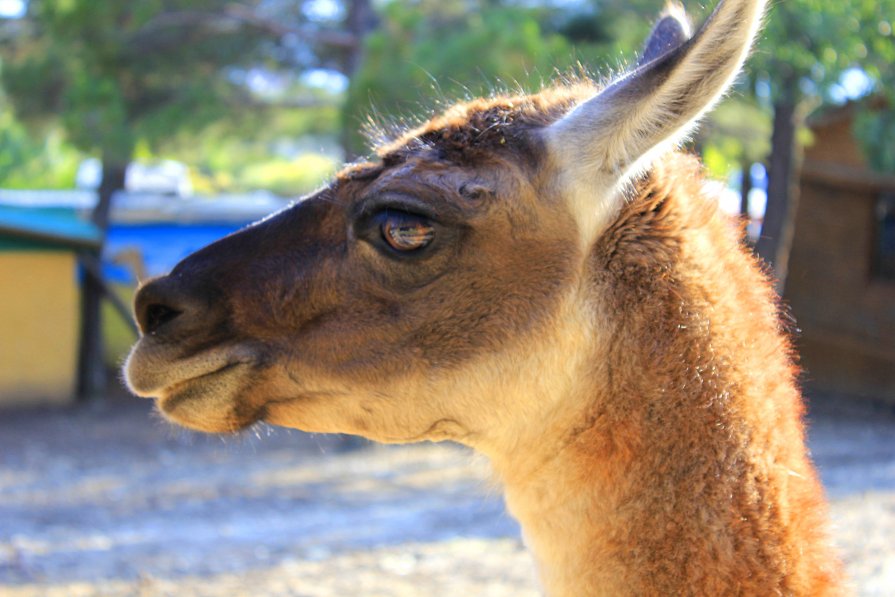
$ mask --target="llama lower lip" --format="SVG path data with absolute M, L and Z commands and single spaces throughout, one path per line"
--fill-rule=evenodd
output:
M 237 407 L 247 386 L 245 380 L 251 364 L 236 362 L 211 372 L 173 384 L 161 391 L 156 399 L 156 406 L 166 419 L 183 426 L 204 432 L 221 433 L 236 432 L 258 421 L 260 413 Z

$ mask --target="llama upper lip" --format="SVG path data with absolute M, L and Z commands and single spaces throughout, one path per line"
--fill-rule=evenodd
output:
M 241 345 L 214 347 L 183 358 L 169 354 L 168 347 L 155 343 L 145 337 L 134 347 L 126 362 L 124 369 L 126 383 L 134 393 L 143 397 L 156 397 L 179 386 L 204 378 L 221 374 L 237 366 L 254 364 L 257 360 L 256 355 L 247 346 Z

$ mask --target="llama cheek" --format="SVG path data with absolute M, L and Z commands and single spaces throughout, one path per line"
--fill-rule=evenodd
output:
M 364 436 L 369 429 L 369 424 L 367 419 L 362 417 L 354 417 L 350 425 L 350 428 L 354 429 L 356 434 L 359 435 Z

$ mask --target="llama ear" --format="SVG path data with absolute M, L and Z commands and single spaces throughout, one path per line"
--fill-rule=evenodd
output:
M 641 56 L 637 63 L 638 68 L 681 46 L 691 38 L 691 29 L 689 21 L 682 5 L 676 2 L 670 2 L 654 27 L 645 45 Z
M 688 26 L 680 8 L 672 9 L 659 21 L 645 47 L 643 56 L 634 70 L 619 78 L 595 96 L 579 105 L 547 129 L 547 144 L 553 161 L 573 177 L 579 187 L 608 182 L 607 176 L 616 183 L 624 181 L 655 152 L 679 142 L 694 128 L 697 121 L 726 91 L 741 68 L 760 23 L 766 0 L 723 0 L 692 39 L 687 36 Z

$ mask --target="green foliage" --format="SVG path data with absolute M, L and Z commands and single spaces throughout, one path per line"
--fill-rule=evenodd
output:
M 433 106 L 463 97 L 486 95 L 508 88 L 536 89 L 559 73 L 568 72 L 577 62 L 594 63 L 594 48 L 585 46 L 576 49 L 560 34 L 546 32 L 539 23 L 545 15 L 545 11 L 518 5 L 495 6 L 483 1 L 473 10 L 467 2 L 447 1 L 443 2 L 423 1 L 414 3 L 391 2 L 383 7 L 379 29 L 368 37 L 364 65 L 352 79 L 348 93 L 344 125 L 353 131 L 361 128 L 365 116 L 374 110 L 388 121 L 396 118 L 413 121 L 431 111 Z M 359 133 L 351 140 L 356 150 L 364 144 Z
M 206 128 L 202 135 L 181 134 L 166 145 L 165 156 L 180 160 L 192 166 L 194 191 L 201 194 L 248 191 L 262 188 L 287 196 L 300 195 L 313 189 L 334 171 L 338 149 L 333 147 L 332 134 L 338 127 L 339 109 L 335 102 L 327 102 L 316 108 L 304 109 L 278 110 L 270 114 L 247 116 L 241 126 L 234 129 L 233 123 L 217 123 Z M 301 161 L 304 155 L 309 155 L 307 161 Z M 283 174 L 290 169 L 294 170 L 287 175 Z M 295 162 L 301 162 L 296 169 Z
M 49 130 L 44 135 L 35 138 L 15 119 L 11 111 L 0 105 L 0 187 L 9 188 L 41 188 L 52 189 L 73 187 L 81 155 L 64 141 L 63 137 L 58 130 Z
M 127 159 L 141 143 L 151 154 L 180 159 L 197 168 L 200 183 L 215 191 L 243 188 L 242 174 L 254 167 L 270 173 L 292 161 L 295 151 L 279 151 L 289 140 L 306 134 L 333 135 L 340 126 L 358 132 L 372 110 L 386 121 L 405 119 L 414 122 L 447 101 L 520 87 L 531 91 L 581 62 L 587 68 L 623 67 L 640 48 L 661 6 L 656 0 L 596 0 L 574 4 L 495 2 L 487 0 L 394 0 L 378 5 L 379 25 L 366 40 L 362 67 L 352 78 L 343 112 L 336 113 L 337 96 L 318 90 L 319 108 L 282 111 L 245 85 L 245 74 L 255 69 L 280 70 L 271 32 L 225 17 L 231 0 L 30 0 L 27 15 L 0 50 L 2 84 L 14 106 L 16 120 L 29 125 L 35 139 L 54 131 L 51 141 L 31 141 L 7 111 L 0 110 L 0 185 L 36 184 L 58 186 L 72 179 L 77 151 Z M 774 3 L 744 85 L 752 97 L 727 99 L 709 118 L 698 141 L 712 170 L 722 175 L 742 160 L 762 160 L 768 151 L 770 103 L 788 94 L 805 105 L 817 106 L 837 101 L 842 73 L 857 66 L 873 79 L 875 94 L 895 96 L 895 39 L 893 35 L 894 0 L 790 0 Z M 875 167 L 895 171 L 890 113 L 861 114 L 855 129 Z M 244 0 L 239 6 L 285 12 L 307 24 L 303 2 Z M 702 22 L 714 1 L 704 6 L 686 2 L 694 22 Z M 338 62 L 341 49 L 317 50 L 321 59 Z M 356 151 L 365 144 L 358 133 L 349 138 Z M 286 94 L 310 94 L 294 84 Z
M 246 190 L 249 183 L 242 176 L 247 167 L 287 163 L 296 152 L 279 150 L 291 140 L 307 134 L 333 135 L 338 127 L 338 96 L 302 86 L 294 75 L 283 71 L 275 53 L 276 33 L 232 16 L 233 3 L 226 0 L 144 0 L 138 3 L 115 0 L 31 0 L 26 17 L 16 24 L 11 44 L 0 49 L 2 84 L 15 110 L 16 123 L 9 123 L 11 112 L 0 113 L 0 136 L 7 147 L 13 134 L 20 150 L 0 158 L 0 186 L 54 186 L 73 182 L 78 152 L 125 164 L 139 151 L 143 158 L 165 157 L 183 160 L 196 171 L 200 191 L 221 192 Z M 256 91 L 246 82 L 255 71 L 276 79 L 280 95 L 266 90 Z M 37 140 L 49 131 L 64 131 L 51 148 L 31 141 L 17 121 L 28 125 L 31 136 Z M 284 98 L 300 97 L 308 108 L 291 108 L 277 103 Z M 265 6 L 293 14 L 291 3 L 267 2 Z M 56 173 L 53 181 L 39 175 L 44 164 Z M 241 3 L 240 8 L 251 10 L 262 4 L 261 0 Z M 293 187 L 279 174 L 276 183 L 281 190 Z M 253 183 L 264 184 L 263 177 L 253 175 Z M 70 160 L 61 163 L 58 153 Z
M 875 169 L 881 172 L 895 173 L 895 110 L 890 109 L 886 110 L 878 109 L 863 111 L 858 114 L 855 124 L 855 131 L 857 136 L 864 144 L 865 154 L 869 164 Z
M 264 188 L 284 197 L 297 197 L 305 194 L 320 186 L 324 181 L 334 173 L 340 164 L 330 156 L 326 156 L 321 154 L 305 153 L 290 161 L 269 162 L 250 166 L 242 170 L 241 183 L 249 188 Z
M 799 85 L 797 89 L 789 89 L 781 85 L 772 85 L 771 94 L 776 97 L 786 93 L 823 94 L 838 83 L 844 71 L 855 66 L 861 67 L 874 77 L 881 80 L 888 75 L 895 55 L 890 20 L 895 12 L 895 0 L 850 0 L 846 3 L 835 0 L 788 0 L 772 4 L 765 29 L 752 61 L 753 69 L 772 81 L 783 81 L 790 77 L 797 77 Z
M 31 0 L 25 20 L 13 44 L 3 50 L 3 84 L 21 120 L 34 124 L 58 118 L 66 130 L 68 139 L 83 151 L 96 152 L 126 163 L 139 139 L 158 147 L 176 132 L 197 131 L 226 117 L 237 121 L 248 93 L 228 76 L 232 68 L 255 65 L 264 60 L 265 38 L 252 28 L 229 26 L 220 17 L 228 2 L 224 0 L 146 0 L 139 2 L 121 2 L 117 0 Z
M 763 37 L 752 60 L 752 67 L 758 81 L 769 82 L 770 100 L 788 99 L 816 106 L 835 104 L 843 91 L 840 82 L 844 73 L 850 69 L 858 68 L 867 74 L 873 83 L 873 93 L 895 97 L 895 41 L 892 30 L 895 0 L 788 0 L 784 2 L 773 3 Z M 881 112 L 874 115 L 861 115 L 856 131 L 875 167 L 895 172 L 895 162 L 892 158 L 891 137 L 882 133 L 892 130 L 891 116 Z
M 716 107 L 699 129 L 698 145 L 702 148 L 703 162 L 714 177 L 724 179 L 740 169 L 743 163 L 762 162 L 770 151 L 771 123 L 770 113 L 751 98 L 739 95 L 727 99 Z
M 619 56 L 633 57 L 642 45 L 659 9 L 654 1 L 595 0 L 579 12 L 555 11 L 536 4 L 420 0 L 411 3 L 391 2 L 382 6 L 380 27 L 368 38 L 363 66 L 350 83 L 343 126 L 358 131 L 372 110 L 375 120 L 415 122 L 443 104 L 458 98 L 489 94 L 506 87 L 536 90 L 541 84 L 579 62 L 590 68 L 616 65 Z M 815 106 L 834 101 L 834 90 L 846 70 L 860 65 L 877 83 L 877 89 L 889 88 L 895 56 L 890 15 L 895 14 L 895 0 L 837 2 L 833 0 L 790 0 L 772 5 L 767 25 L 750 64 L 750 76 L 739 95 L 727 100 L 710 116 L 697 142 L 715 175 L 726 175 L 744 161 L 764 161 L 770 150 L 771 103 L 784 96 Z M 863 132 L 867 127 L 859 129 L 877 163 L 889 154 L 881 145 L 886 137 Z M 701 10 L 688 3 L 694 23 L 702 22 L 711 6 Z M 350 140 L 357 150 L 364 141 L 358 133 Z M 886 124 L 876 116 L 876 127 Z
M 601 49 L 600 55 L 596 56 L 601 61 L 622 59 L 629 62 L 642 48 L 652 27 L 663 8 L 664 2 L 653 0 L 590 0 L 590 10 L 569 14 L 560 25 L 558 31 L 579 47 L 582 41 L 588 41 Z M 687 11 L 694 23 L 702 22 L 705 10 L 699 3 L 685 2 Z M 582 37 L 581 32 L 584 23 L 590 22 L 591 35 Z M 569 23 L 578 25 L 570 33 Z

